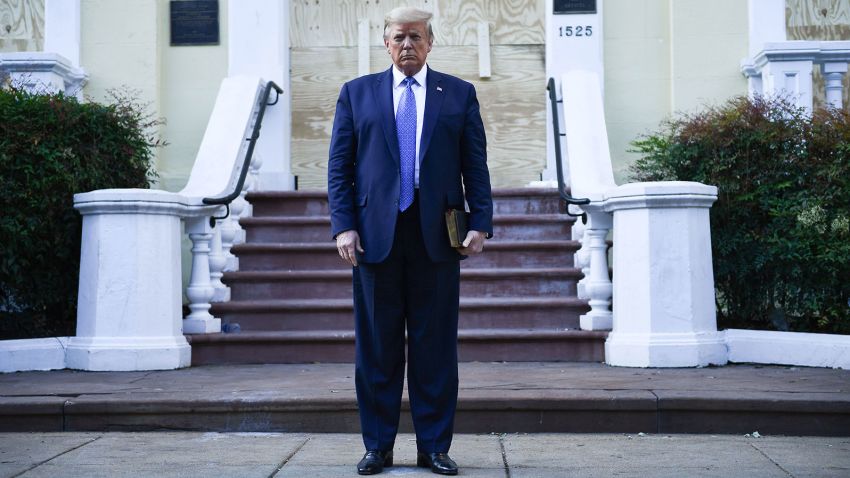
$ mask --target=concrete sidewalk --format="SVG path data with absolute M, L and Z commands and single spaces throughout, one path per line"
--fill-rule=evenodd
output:
M 459 464 L 461 476 L 518 478 L 523 477 L 593 477 L 628 476 L 653 477 L 748 476 L 771 477 L 850 477 L 850 438 L 717 435 L 530 434 L 484 435 L 456 435 L 451 454 Z M 0 433 L 0 477 L 114 477 L 127 476 L 186 477 L 337 477 L 356 476 L 355 465 L 362 453 L 360 436 L 352 434 L 204 433 L 198 432 L 84 433 Z M 415 467 L 415 443 L 411 435 L 399 435 L 395 449 L 396 464 L 380 476 L 439 476 Z

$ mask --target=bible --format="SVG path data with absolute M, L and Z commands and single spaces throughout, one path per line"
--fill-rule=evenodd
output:
M 456 248 L 462 247 L 468 231 L 468 217 L 469 213 L 459 209 L 450 209 L 445 212 L 446 223 L 448 231 L 449 239 L 451 247 Z

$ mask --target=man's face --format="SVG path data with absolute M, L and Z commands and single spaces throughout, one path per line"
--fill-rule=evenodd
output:
M 419 72 L 426 62 L 427 54 L 431 51 L 432 39 L 429 35 L 426 23 L 421 22 L 390 25 L 388 33 L 385 39 L 385 45 L 392 58 L 394 64 L 407 76 L 411 76 Z

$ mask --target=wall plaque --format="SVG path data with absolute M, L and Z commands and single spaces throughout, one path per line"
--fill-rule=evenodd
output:
M 593 14 L 597 13 L 597 9 L 596 0 L 553 0 L 553 14 Z
M 170 0 L 170 34 L 172 46 L 203 45 L 219 45 L 219 7 L 218 0 Z

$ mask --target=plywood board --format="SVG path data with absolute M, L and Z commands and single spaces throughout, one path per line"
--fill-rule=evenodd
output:
M 433 25 L 437 45 L 477 45 L 477 24 L 482 21 L 490 23 L 492 44 L 510 45 L 531 44 L 542 44 L 544 40 L 544 0 L 413 0 L 409 1 L 399 0 L 372 1 L 366 0 L 293 0 L 290 5 L 291 24 L 290 39 L 292 48 L 304 48 L 337 46 L 356 47 L 358 38 L 358 21 L 368 19 L 370 23 L 370 43 L 374 46 L 382 45 L 383 25 L 385 13 L 398 6 L 407 5 L 423 8 L 434 13 Z
M 436 70 L 455 75 L 472 82 L 476 87 L 488 138 L 488 154 L 493 186 L 521 186 L 539 178 L 539 174 L 545 166 L 545 136 L 546 132 L 544 62 L 543 45 L 492 47 L 492 78 L 485 80 L 478 79 L 477 47 L 435 47 L 429 57 L 429 65 Z M 356 47 L 346 48 L 293 48 L 292 53 L 292 90 L 293 94 L 292 133 L 292 170 L 299 178 L 299 189 L 326 189 L 326 165 L 335 104 L 341 84 L 357 74 Z M 374 47 L 371 53 L 372 72 L 382 71 L 390 66 L 390 60 L 383 48 Z
M 846 0 L 786 0 L 786 31 L 788 40 L 850 40 L 850 2 Z
M 786 0 L 786 32 L 788 40 L 812 40 L 831 41 L 850 40 L 850 3 L 846 0 Z M 825 106 L 825 82 L 819 68 L 816 64 L 813 76 L 814 108 Z M 844 75 L 844 109 L 850 109 L 850 75 Z

